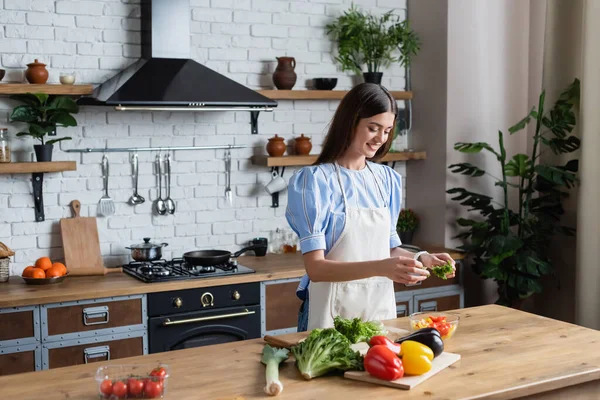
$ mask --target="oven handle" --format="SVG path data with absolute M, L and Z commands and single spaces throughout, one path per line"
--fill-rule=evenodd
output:
M 190 323 L 207 321 L 214 320 L 230 318 L 239 317 L 255 314 L 257 311 L 250 311 L 246 309 L 242 312 L 228 314 L 203 317 L 188 319 L 172 321 L 168 318 L 161 324 L 164 326 L 176 325 Z

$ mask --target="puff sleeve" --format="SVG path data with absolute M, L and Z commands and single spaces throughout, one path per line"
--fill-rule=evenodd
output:
M 391 168 L 387 167 L 385 169 L 388 176 L 388 184 L 390 197 L 389 200 L 389 204 L 391 217 L 390 238 L 390 248 L 394 248 L 400 246 L 401 242 L 397 232 L 396 227 L 400 211 L 402 207 L 402 176 Z
M 300 247 L 302 254 L 316 250 L 326 250 L 325 231 L 327 227 L 328 215 L 330 206 L 331 192 L 329 188 L 328 179 L 321 168 L 314 166 L 302 168 L 291 177 L 288 186 L 288 203 L 285 216 L 290 226 L 299 237 L 300 241 Z

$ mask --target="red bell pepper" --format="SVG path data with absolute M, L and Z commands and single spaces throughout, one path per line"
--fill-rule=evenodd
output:
M 397 355 L 399 356 L 401 351 L 401 345 L 393 342 L 385 336 L 381 335 L 377 335 L 379 336 L 374 336 L 370 338 L 369 345 L 370 347 L 378 345 L 383 345 L 387 347 L 393 352 Z
M 401 359 L 394 352 L 384 345 L 373 345 L 368 351 L 364 358 L 364 366 L 366 371 L 373 376 L 379 379 L 391 381 L 401 378 L 404 374 L 404 370 Z

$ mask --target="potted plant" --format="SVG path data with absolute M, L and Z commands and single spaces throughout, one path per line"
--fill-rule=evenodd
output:
M 363 73 L 364 81 L 380 84 L 382 76 L 381 68 L 389 66 L 393 62 L 397 62 L 402 66 L 409 66 L 411 56 L 416 55 L 419 48 L 419 41 L 415 32 L 411 30 L 407 20 L 401 21 L 399 16 L 393 14 L 393 9 L 378 17 L 367 13 L 363 13 L 352 5 L 350 9 L 332 23 L 326 26 L 327 34 L 331 35 L 338 45 L 338 54 L 334 59 L 340 64 L 343 71 L 353 71 L 360 75 L 365 64 L 368 71 Z M 397 49 L 398 53 L 394 53 Z
M 45 136 L 52 133 L 56 134 L 56 127 L 60 127 L 76 126 L 77 122 L 71 114 L 76 114 L 78 111 L 78 106 L 73 99 L 67 96 L 52 96 L 42 93 L 26 93 L 9 96 L 11 99 L 19 101 L 24 104 L 15 107 L 10 116 L 10 120 L 14 122 L 23 122 L 29 125 L 28 131 L 19 132 L 16 136 L 31 136 L 42 143 L 34 145 L 34 149 L 37 161 L 51 161 L 52 155 L 53 144 L 65 140 L 70 140 L 70 137 L 65 137 L 44 141 Z
M 401 240 L 402 244 L 412 244 L 413 235 L 418 226 L 419 222 L 419 218 L 416 214 L 412 209 L 402 209 L 399 215 L 396 227 Z
M 464 153 L 478 153 L 484 150 L 492 154 L 500 164 L 501 178 L 496 178 L 471 163 L 450 164 L 449 169 L 453 172 L 477 178 L 488 176 L 493 178 L 502 196 L 502 202 L 495 202 L 491 195 L 475 193 L 462 188 L 453 188 L 446 192 L 455 195 L 452 199 L 478 213 L 478 217 L 473 219 L 459 218 L 457 224 L 468 229 L 457 236 L 468 241 L 460 248 L 473 256 L 472 267 L 475 273 L 486 279 L 494 279 L 498 285 L 498 304 L 519 308 L 523 300 L 543 290 L 542 277 L 553 275 L 554 268 L 548 254 L 551 238 L 557 233 L 572 236 L 576 233 L 572 228 L 560 225 L 560 217 L 564 212 L 562 202 L 568 195 L 567 190 L 577 183 L 578 160 L 574 159 L 563 165 L 552 165 L 541 161 L 540 154 L 544 151 L 551 151 L 555 154 L 571 153 L 580 147 L 580 140 L 571 133 L 577 121 L 573 108 L 579 105 L 579 80 L 575 79 L 561 95 L 549 112 L 544 109 L 545 92 L 540 93 L 538 109 L 533 108 L 524 119 L 508 129 L 510 135 L 522 130 L 533 120 L 536 125 L 531 155 L 517 154 L 508 160 L 503 142 L 503 133 L 498 131 L 499 146 L 494 147 L 484 142 L 466 143 L 456 143 L 454 149 Z M 518 209 L 511 209 L 508 203 L 509 191 L 515 191 L 518 199 Z

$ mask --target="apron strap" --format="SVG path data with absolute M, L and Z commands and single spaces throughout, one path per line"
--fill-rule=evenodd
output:
M 339 172 L 339 168 L 337 162 L 335 162 L 334 165 L 339 185 L 340 185 L 340 187 L 343 199 L 344 205 L 344 209 L 346 210 L 348 209 L 346 196 L 344 188 L 341 181 L 341 177 Z
M 383 194 L 382 188 L 380 185 L 379 180 L 376 175 L 373 171 L 369 165 L 368 161 L 366 164 L 366 165 L 369 170 L 373 175 L 375 182 L 376 185 L 381 196 L 385 207 L 388 207 L 388 201 L 384 195 Z

